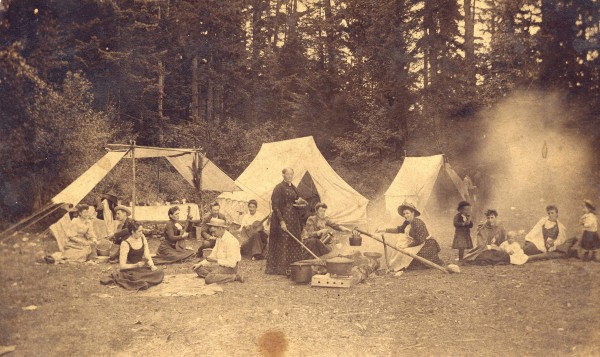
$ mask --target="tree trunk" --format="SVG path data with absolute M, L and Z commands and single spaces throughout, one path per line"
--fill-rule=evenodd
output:
M 194 55 L 192 62 L 192 87 L 191 110 L 191 118 L 193 122 L 199 121 L 199 104 L 198 99 L 199 101 L 198 80 L 198 55 Z
M 275 15 L 273 27 L 272 41 L 272 45 L 273 51 L 276 49 L 278 40 L 279 30 L 279 12 L 281 5 L 282 5 L 281 0 L 277 0 L 275 8 Z
M 164 139 L 163 132 L 164 122 L 163 111 L 164 89 L 164 78 L 165 72 L 163 60 L 159 60 L 158 63 L 159 74 L 158 83 L 158 105 L 159 127 L 159 141 L 162 147 Z
M 465 60 L 467 68 L 466 72 L 467 82 L 470 87 L 474 87 L 476 83 L 475 55 L 474 44 L 475 10 L 475 6 L 476 0 L 464 0 L 463 4 L 464 8 L 465 22 L 465 36 L 464 40 L 465 48 Z
M 206 66 L 207 70 L 207 81 L 205 113 L 205 119 L 209 121 L 213 119 L 214 113 L 214 87 L 212 71 L 212 55 L 209 61 Z
M 331 0 L 323 0 L 325 13 L 326 34 L 327 40 L 327 68 L 330 73 L 333 73 L 335 70 L 335 47 L 334 49 L 335 24 L 332 18 L 332 11 Z

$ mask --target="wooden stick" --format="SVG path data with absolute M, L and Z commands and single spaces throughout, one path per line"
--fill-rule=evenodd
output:
M 285 232 L 288 234 L 295 240 L 306 250 L 313 256 L 317 259 L 319 260 L 323 260 L 319 257 L 308 248 L 307 246 L 302 243 L 302 241 L 295 237 L 289 230 L 285 230 Z
M 445 272 L 443 273 L 449 274 L 449 272 L 444 268 L 426 259 L 409 252 L 403 250 L 395 247 L 386 243 L 380 239 L 367 232 L 360 230 L 357 228 L 355 228 L 356 231 L 380 242 L 401 253 L 411 257 L 418 260 L 427 265 L 431 267 L 439 270 Z
M 390 269 L 389 264 L 387 250 L 387 244 L 386 244 L 384 235 L 382 233 L 382 241 L 384 249 L 384 253 L 386 266 L 386 269 Z

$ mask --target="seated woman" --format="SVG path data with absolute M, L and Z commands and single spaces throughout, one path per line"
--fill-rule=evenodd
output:
M 510 255 L 498 247 L 506 240 L 506 232 L 502 224 L 497 221 L 498 214 L 496 210 L 489 209 L 485 212 L 486 218 L 486 223 L 479 225 L 477 232 L 477 244 L 475 248 L 471 250 L 465 255 L 464 260 L 469 263 L 477 265 L 502 265 L 510 263 Z
M 174 206 L 169 209 L 168 213 L 170 220 L 166 225 L 165 230 L 165 239 L 159 246 L 157 254 L 154 258 L 155 264 L 168 264 L 183 261 L 195 255 L 195 252 L 184 248 L 181 243 L 188 237 L 189 233 L 183 231 L 182 225 L 178 222 L 180 210 L 178 206 Z M 187 228 L 191 227 L 189 224 Z
M 69 261 L 84 262 L 96 258 L 96 247 L 98 243 L 89 215 L 90 214 L 89 205 L 82 204 L 77 207 L 80 216 L 73 219 L 67 233 L 68 239 L 65 245 L 62 259 Z
M 526 236 L 523 248 L 524 253 L 529 256 L 538 255 L 544 253 L 557 251 L 557 252 L 567 253 L 567 249 L 564 245 L 567 241 L 566 230 L 564 225 L 558 221 L 558 208 L 554 205 L 547 205 L 546 210 L 547 216 L 540 219 L 537 223 Z
M 425 224 L 421 219 L 417 218 L 420 214 L 419 210 L 412 204 L 406 202 L 398 207 L 398 213 L 405 218 L 404 223 L 396 228 L 382 230 L 388 233 L 403 233 L 411 240 L 407 247 L 400 240 L 397 247 L 421 257 L 441 266 L 446 264 L 437 256 L 441 250 L 439 245 L 436 240 L 431 237 Z M 408 270 L 413 269 L 423 269 L 429 267 L 421 262 L 399 252 L 394 251 L 389 262 L 389 268 L 393 271 L 398 271 L 405 268 Z M 383 232 L 380 229 L 376 232 Z
M 315 254 L 320 257 L 332 251 L 332 248 L 325 244 L 332 240 L 332 233 L 331 228 L 337 231 L 351 232 L 351 230 L 331 221 L 326 215 L 326 211 L 328 207 L 325 203 L 317 203 L 315 206 L 315 215 L 309 217 L 307 220 L 301 235 L 301 238 L 304 244 Z M 305 251 L 306 259 L 312 258 L 312 255 Z
M 142 226 L 138 222 L 132 221 L 128 221 L 126 227 L 131 235 L 121 243 L 120 249 L 119 266 L 120 272 L 114 273 L 109 277 L 101 280 L 101 284 L 107 284 L 114 283 L 128 290 L 143 290 L 155 285 L 159 284 L 163 281 L 164 275 L 163 271 L 158 271 L 150 255 L 147 241 L 142 232 Z
M 522 248 L 516 240 L 517 233 L 513 231 L 507 232 L 507 240 L 500 244 L 499 248 L 505 252 L 510 255 L 510 263 L 516 265 L 521 265 L 527 262 L 529 257 L 524 253 Z

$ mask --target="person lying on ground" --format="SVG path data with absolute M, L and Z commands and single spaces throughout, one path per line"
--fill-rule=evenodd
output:
M 498 214 L 496 210 L 492 209 L 488 209 L 485 213 L 486 218 L 486 222 L 478 226 L 477 235 L 477 245 L 465 255 L 464 260 L 469 263 L 479 265 L 501 265 L 510 263 L 510 256 L 498 247 L 506 240 L 506 232 L 502 224 L 497 220 Z
M 505 241 L 500 244 L 499 248 L 508 254 L 510 259 L 510 263 L 516 265 L 521 265 L 526 263 L 529 257 L 524 253 L 522 248 L 516 240 L 517 236 L 517 232 L 511 231 L 507 233 L 506 241 Z
M 201 237 L 199 237 L 201 244 L 197 252 L 197 256 L 200 257 L 202 256 L 202 250 L 206 248 L 213 248 L 216 242 L 216 238 L 210 234 L 210 228 L 208 224 L 213 218 L 217 218 L 222 220 L 227 221 L 225 216 L 220 212 L 220 206 L 218 202 L 213 202 L 210 206 L 210 212 L 204 216 L 201 222 L 201 228 L 200 232 Z
M 240 223 L 240 234 L 245 235 L 244 243 L 240 246 L 243 253 L 248 251 L 253 260 L 263 260 L 266 255 L 268 236 L 264 229 L 264 222 L 260 222 L 267 217 L 260 217 L 256 214 L 258 205 L 256 200 L 253 199 L 248 202 L 248 209 L 249 213 L 244 215 Z
M 441 249 L 437 241 L 430 235 L 426 226 L 425 222 L 418 218 L 421 213 L 413 204 L 405 202 L 398 207 L 398 212 L 405 220 L 402 225 L 397 227 L 383 230 L 378 229 L 376 232 L 399 233 L 405 234 L 409 241 L 407 245 L 401 240 L 398 241 L 397 248 L 401 249 L 414 254 L 441 266 L 446 265 L 438 256 Z M 392 251 L 389 263 L 389 267 L 391 271 L 396 272 L 406 268 L 407 270 L 430 268 L 420 261 L 396 251 Z
M 115 233 L 107 237 L 113 244 L 110 251 L 109 260 L 110 262 L 115 263 L 118 261 L 120 255 L 119 250 L 121 244 L 123 240 L 130 235 L 129 231 L 127 226 L 130 221 L 129 216 L 131 215 L 131 211 L 126 207 L 121 205 L 115 206 L 115 213 L 116 219 L 113 223 L 115 226 Z
M 129 235 L 126 239 L 121 242 L 119 260 L 119 272 L 111 274 L 109 277 L 101 280 L 101 284 L 107 284 L 114 283 L 128 290 L 143 290 L 155 285 L 160 284 L 164 278 L 164 272 L 157 269 L 150 254 L 148 244 L 146 238 L 143 233 L 143 226 L 137 222 L 129 220 L 126 225 Z
M 158 247 L 157 255 L 153 258 L 156 264 L 167 264 L 181 262 L 191 257 L 195 254 L 193 250 L 186 249 L 183 245 L 183 241 L 189 236 L 189 232 L 184 232 L 183 226 L 179 223 L 180 209 L 178 206 L 173 206 L 168 210 L 169 221 L 166 225 L 165 230 L 165 238 Z M 188 231 L 192 226 L 188 224 Z
M 550 252 L 561 251 L 558 247 L 560 247 L 567 242 L 566 228 L 558 219 L 558 208 L 554 205 L 547 205 L 546 210 L 547 216 L 540 219 L 537 223 L 525 237 L 525 242 L 523 248 L 524 253 L 529 256 Z
M 303 230 L 301 236 L 303 243 L 314 253 L 320 257 L 332 251 L 331 244 L 337 243 L 337 240 L 333 238 L 333 233 L 331 229 L 338 231 L 351 232 L 351 230 L 332 221 L 326 216 L 326 211 L 329 207 L 324 203 L 317 203 L 315 206 L 315 215 L 309 217 Z M 311 257 L 310 253 L 305 252 L 305 256 L 307 259 Z
M 464 253 L 465 249 L 472 249 L 473 245 L 470 231 L 473 227 L 473 223 L 471 219 L 471 204 L 466 201 L 461 201 L 458 205 L 458 212 L 453 219 L 453 223 L 455 230 L 454 239 L 452 245 L 452 249 L 458 249 L 458 260 L 462 261 L 464 257 Z
M 239 242 L 231 233 L 227 231 L 227 225 L 225 220 L 217 218 L 212 218 L 208 223 L 211 234 L 216 237 L 215 247 L 209 256 L 205 259 L 193 265 L 192 268 L 200 278 L 204 278 L 207 284 L 232 282 L 235 281 L 244 282 L 244 277 L 238 273 L 239 262 L 241 261 L 240 247 Z
M 96 258 L 97 254 L 96 249 L 98 242 L 93 229 L 92 222 L 89 218 L 90 211 L 88 205 L 82 204 L 77 207 L 79 214 L 80 215 L 72 220 L 67 233 L 68 237 L 62 256 L 62 259 L 68 261 L 84 262 Z
M 595 215 L 596 207 L 590 200 L 584 200 L 583 205 L 583 214 L 580 219 L 579 222 L 583 232 L 580 241 L 580 245 L 582 252 L 581 259 L 584 261 L 595 260 L 596 256 L 596 250 L 600 248 L 600 238 L 597 232 L 598 228 L 597 216 Z

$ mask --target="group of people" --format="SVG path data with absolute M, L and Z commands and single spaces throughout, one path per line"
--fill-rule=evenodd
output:
M 458 259 L 465 262 L 480 265 L 512 264 L 519 265 L 531 261 L 564 257 L 577 256 L 585 261 L 596 260 L 596 252 L 600 247 L 600 239 L 597 232 L 598 228 L 595 205 L 589 200 L 583 200 L 582 205 L 582 215 L 579 221 L 581 233 L 574 237 L 568 238 L 566 228 L 558 219 L 558 208 L 554 205 L 547 205 L 546 210 L 547 215 L 540 219 L 537 223 L 525 237 L 525 241 L 522 247 L 516 240 L 518 235 L 515 231 L 506 232 L 504 226 L 497 220 L 498 212 L 492 208 L 485 211 L 486 222 L 477 227 L 476 242 L 474 247 L 471 238 L 470 231 L 473 226 L 471 219 L 471 205 L 465 201 L 459 203 L 458 212 L 454 218 L 455 235 L 452 247 L 458 250 Z
M 352 231 L 334 222 L 327 217 L 328 204 L 320 202 L 315 205 L 313 215 L 304 220 L 307 203 L 301 196 L 293 182 L 294 170 L 286 167 L 282 172 L 283 180 L 274 188 L 271 199 L 272 214 L 266 217 L 258 217 L 256 200 L 249 200 L 247 214 L 243 217 L 236 238 L 229 230 L 230 226 L 217 203 L 213 203 L 208 214 L 203 217 L 199 236 L 200 244 L 197 252 L 184 245 L 193 227 L 190 216 L 182 222 L 178 205 L 171 207 L 168 212 L 169 219 L 156 255 L 151 257 L 141 224 L 130 219 L 131 212 L 126 206 L 115 205 L 115 232 L 106 238 L 113 242 L 109 260 L 119 263 L 119 272 L 104 280 L 131 289 L 143 289 L 161 282 L 164 276 L 155 265 L 188 261 L 196 257 L 205 258 L 191 266 L 193 270 L 208 283 L 222 283 L 246 280 L 238 272 L 242 252 L 246 252 L 254 260 L 266 259 L 266 274 L 289 275 L 290 264 L 316 256 L 323 257 L 331 253 L 338 240 L 333 235 L 333 231 Z M 546 207 L 547 216 L 542 218 L 526 236 L 523 248 L 517 241 L 517 232 L 507 232 L 497 218 L 499 213 L 492 208 L 485 211 L 486 222 L 477 226 L 475 244 L 470 236 L 473 227 L 471 203 L 464 201 L 459 203 L 453 221 L 455 232 L 452 248 L 458 250 L 458 261 L 479 265 L 510 264 L 523 264 L 528 261 L 570 256 L 576 254 L 584 260 L 596 260 L 596 252 L 600 247 L 595 206 L 590 200 L 584 200 L 581 220 L 582 234 L 578 237 L 568 239 L 565 227 L 558 219 L 558 209 L 554 204 Z M 437 241 L 431 236 L 418 208 L 413 204 L 405 202 L 398 207 L 398 212 L 405 220 L 400 226 L 376 231 L 380 233 L 402 233 L 405 239 L 398 240 L 396 247 L 423 259 L 414 259 L 411 255 L 393 251 L 388 262 L 388 267 L 392 272 L 425 268 L 424 260 L 439 266 L 446 265 L 439 257 L 441 249 Z M 64 254 L 65 259 L 84 261 L 95 256 L 98 242 L 90 223 L 91 210 L 85 205 L 79 205 L 79 216 L 73 220 Z M 264 223 L 270 217 L 269 234 L 264 228 Z

